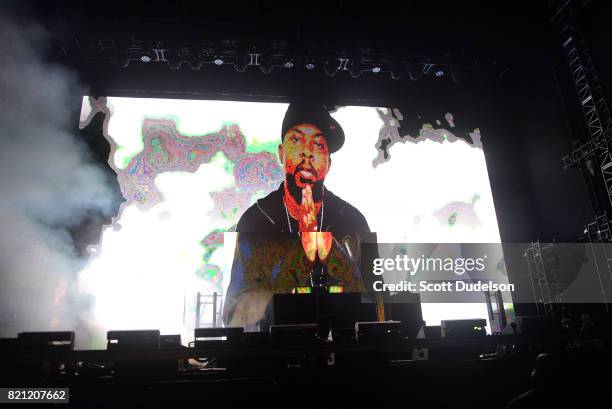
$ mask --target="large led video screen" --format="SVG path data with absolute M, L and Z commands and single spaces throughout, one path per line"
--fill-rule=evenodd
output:
M 86 127 L 97 112 L 106 113 L 102 132 L 112 147 L 108 163 L 115 172 L 125 200 L 111 225 L 105 226 L 99 244 L 89 247 L 90 261 L 79 275 L 79 290 L 95 299 L 89 318 L 91 327 L 102 330 L 119 329 L 158 328 L 164 333 L 181 333 L 189 340 L 193 326 L 221 325 L 223 306 L 228 289 L 236 239 L 236 223 L 250 206 L 279 188 L 286 176 L 279 159 L 282 125 L 288 104 L 207 100 L 83 97 L 79 127 Z M 439 118 L 433 122 L 411 124 L 419 133 L 408 134 L 401 125 L 406 113 L 392 107 L 336 106 L 330 113 L 344 131 L 345 141 L 341 149 L 331 154 L 331 162 L 324 183 L 325 188 L 360 211 L 379 243 L 500 243 L 500 237 L 483 148 L 487 135 L 476 128 L 466 130 L 460 119 L 440 106 Z M 442 319 L 487 317 L 487 311 L 484 303 L 442 304 L 423 304 L 423 317 L 428 324 L 437 324 Z

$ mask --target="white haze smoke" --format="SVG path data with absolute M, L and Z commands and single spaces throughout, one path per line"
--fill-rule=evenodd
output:
M 74 330 L 79 324 L 81 315 L 87 308 L 87 303 L 79 299 L 75 282 L 77 273 L 86 261 L 77 257 L 72 240 L 66 229 L 79 223 L 89 210 L 109 212 L 113 197 L 100 169 L 89 163 L 86 147 L 75 137 L 78 124 L 74 110 L 79 108 L 79 90 L 75 78 L 63 67 L 44 62 L 43 52 L 49 38 L 41 27 L 30 22 L 19 21 L 0 15 L 0 48 L 2 55 L 0 66 L 0 337 L 14 337 L 20 331 Z

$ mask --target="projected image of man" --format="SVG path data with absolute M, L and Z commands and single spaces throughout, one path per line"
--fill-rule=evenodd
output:
M 268 304 L 274 293 L 286 293 L 303 286 L 323 286 L 338 285 L 351 292 L 367 292 L 369 274 L 362 274 L 358 254 L 360 241 L 373 236 L 365 218 L 360 211 L 325 187 L 325 180 L 332 167 L 332 154 L 343 146 L 346 137 L 340 125 L 322 105 L 300 102 L 290 104 L 282 124 L 281 143 L 278 147 L 279 160 L 285 173 L 284 180 L 277 189 L 255 203 L 245 211 L 239 220 L 236 229 L 239 234 L 229 287 L 224 306 L 224 320 L 227 325 L 250 325 L 264 318 Z M 317 268 L 325 272 L 312 275 Z
M 279 159 L 283 167 L 285 178 L 277 190 L 259 200 L 244 213 L 237 225 L 237 232 L 303 232 L 326 231 L 337 237 L 347 233 L 364 232 L 370 231 L 367 221 L 360 211 L 324 187 L 324 181 L 332 166 L 331 155 L 343 146 L 345 138 L 344 133 L 339 123 L 322 106 L 305 103 L 296 103 L 289 106 L 282 125 L 282 142 L 278 148 Z M 358 181 L 347 181 L 347 183 L 355 183 Z

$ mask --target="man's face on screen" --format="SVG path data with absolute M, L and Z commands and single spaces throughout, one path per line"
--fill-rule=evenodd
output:
M 285 135 L 283 144 L 279 146 L 279 156 L 283 164 L 286 178 L 288 182 L 300 188 L 304 188 L 308 185 L 313 186 L 322 184 L 329 170 L 330 162 L 329 149 L 325 138 L 321 130 L 317 127 L 311 124 L 304 123 L 296 125 L 289 129 Z

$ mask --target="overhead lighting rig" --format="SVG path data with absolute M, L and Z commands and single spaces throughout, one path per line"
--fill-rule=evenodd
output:
M 110 59 L 123 68 L 136 64 L 167 64 L 170 69 L 177 70 L 187 66 L 196 71 L 208 66 L 224 69 L 228 66 L 241 73 L 251 69 L 257 69 L 266 74 L 270 74 L 276 70 L 303 70 L 309 72 L 323 71 L 328 77 L 343 75 L 358 78 L 364 75 L 375 75 L 388 74 L 393 80 L 408 79 L 415 81 L 427 76 L 437 79 L 455 76 L 444 75 L 455 68 L 446 57 L 435 58 L 430 56 L 396 55 L 391 56 L 387 53 L 377 52 L 370 48 L 358 48 L 348 52 L 340 47 L 333 48 L 327 44 L 310 45 L 306 48 L 294 46 L 286 41 L 266 41 L 262 44 L 241 42 L 237 40 L 225 40 L 206 43 L 147 42 L 132 40 L 119 46 L 116 41 L 97 41 L 75 40 L 76 47 L 63 47 L 68 58 L 83 60 Z

